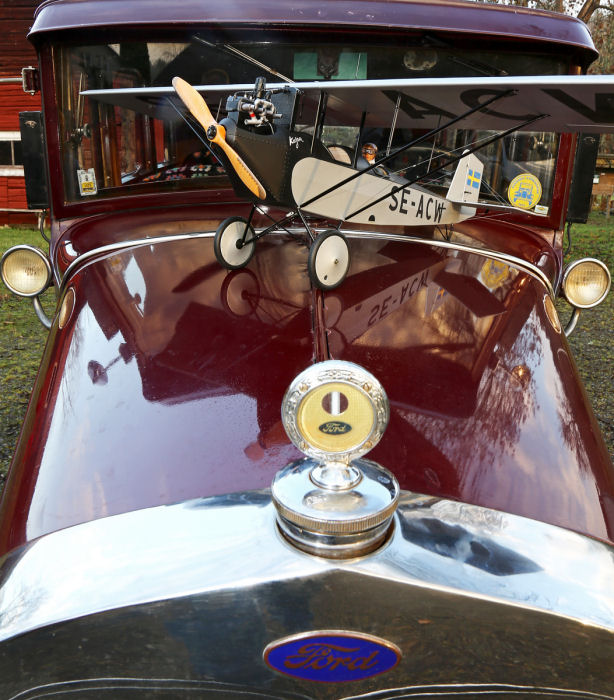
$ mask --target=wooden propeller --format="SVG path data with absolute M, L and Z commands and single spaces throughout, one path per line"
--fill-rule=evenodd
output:
M 186 107 L 204 129 L 208 139 L 222 149 L 239 177 L 248 189 L 260 199 L 266 199 L 266 191 L 254 174 L 232 147 L 225 140 L 226 133 L 224 127 L 218 124 L 213 117 L 205 101 L 195 88 L 180 77 L 175 77 L 172 81 L 173 88 Z

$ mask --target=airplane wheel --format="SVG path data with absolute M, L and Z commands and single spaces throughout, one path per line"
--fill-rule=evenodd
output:
M 350 265 L 350 253 L 348 244 L 344 235 L 334 230 L 328 230 L 317 236 L 310 249 L 308 263 L 308 270 L 310 278 L 314 285 L 321 289 L 326 290 L 334 289 L 342 283 L 346 276 Z
M 240 244 L 243 238 L 246 226 L 248 226 L 247 238 L 249 240 L 253 238 L 254 234 L 252 227 L 248 225 L 246 220 L 241 217 L 232 217 L 225 220 L 219 225 L 214 238 L 214 249 L 215 255 L 219 263 L 227 269 L 238 269 L 247 265 L 253 255 L 255 248 L 255 241 L 252 241 L 240 247 Z

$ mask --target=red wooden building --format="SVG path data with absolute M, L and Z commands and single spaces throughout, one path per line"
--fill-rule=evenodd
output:
M 21 223 L 36 224 L 37 214 L 27 210 L 21 153 L 18 115 L 20 111 L 39 110 L 41 106 L 40 94 L 31 95 L 23 92 L 21 80 L 21 68 L 36 64 L 36 54 L 26 37 L 28 31 L 33 22 L 34 10 L 41 0 L 6 0 L 0 3 L 0 26 L 2 30 L 0 34 L 0 225 Z

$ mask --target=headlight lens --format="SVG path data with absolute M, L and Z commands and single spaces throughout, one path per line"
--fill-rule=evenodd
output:
M 578 308 L 589 308 L 597 305 L 604 300 L 610 288 L 611 280 L 608 268 L 599 260 L 586 258 L 570 264 L 565 271 L 562 284 L 564 295 L 571 305 Z
M 17 246 L 6 251 L 1 260 L 0 271 L 3 283 L 16 295 L 27 297 L 33 297 L 39 295 L 48 286 L 51 276 L 51 268 L 48 259 L 40 249 L 23 245 L 25 246 Z

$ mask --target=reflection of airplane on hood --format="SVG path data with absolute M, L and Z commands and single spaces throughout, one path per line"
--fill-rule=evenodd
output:
M 483 174 L 482 162 L 474 153 L 516 131 L 528 130 L 537 123 L 542 131 L 614 132 L 614 76 L 532 76 L 505 78 L 454 78 L 390 80 L 323 81 L 267 85 L 263 77 L 253 85 L 210 85 L 194 88 L 181 78 L 173 78 L 173 88 L 135 88 L 84 91 L 86 96 L 153 116 L 179 110 L 173 99 L 175 92 L 206 134 L 205 144 L 224 165 L 237 193 L 253 201 L 252 214 L 247 220 L 234 216 L 219 225 L 214 248 L 219 262 L 229 269 L 241 268 L 249 262 L 258 238 L 300 220 L 312 241 L 308 267 L 313 282 L 322 289 L 333 289 L 345 279 L 350 260 L 348 243 L 339 229 L 343 223 L 403 227 L 453 224 L 476 214 Z M 451 128 L 496 130 L 492 137 L 462 144 L 444 160 L 414 179 L 387 173 L 384 166 L 402 153 Z M 390 142 L 385 154 L 362 170 L 357 167 L 361 135 L 366 127 L 390 130 Z M 361 125 L 354 153 L 337 148 L 329 150 L 320 140 L 325 120 L 334 125 Z M 252 216 L 264 203 L 289 209 L 289 214 L 257 234 L 250 225 Z M 453 165 L 457 166 L 445 198 L 417 183 Z M 540 185 L 520 178 L 509 202 L 526 210 L 535 205 L 527 193 Z M 210 98 L 226 96 L 226 117 L 218 124 L 200 93 Z M 305 215 L 313 215 L 340 222 L 337 227 L 316 236 Z M 393 134 L 400 129 L 420 130 L 421 135 L 399 147 L 391 148 Z M 309 130 L 296 130 L 297 114 L 313 125 Z

